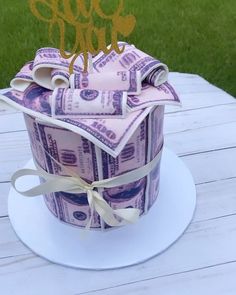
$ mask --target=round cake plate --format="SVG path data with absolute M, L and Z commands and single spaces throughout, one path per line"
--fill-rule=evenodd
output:
M 10 190 L 9 195 L 8 207 L 10 220 L 16 233 L 23 243 L 27 246 L 34 252 L 50 261 L 63 265 L 77 268 L 99 270 L 119 268 L 136 264 L 143 262 L 159 254 L 165 250 L 177 240 L 184 232 L 191 221 L 195 210 L 196 202 L 196 192 L 194 183 L 190 172 L 181 160 L 172 152 L 165 148 L 162 155 L 160 190 L 157 201 L 146 215 L 140 218 L 136 224 L 132 224 L 105 232 L 93 231 L 87 231 L 84 235 L 84 230 L 58 221 L 48 209 L 45 204 L 42 196 L 31 198 L 25 197 L 19 194 L 13 189 Z M 29 185 L 23 178 L 18 180 L 18 185 L 23 189 L 27 189 Z M 32 178 L 31 186 L 39 184 L 37 178 Z M 30 168 L 34 167 L 32 159 L 25 167 Z

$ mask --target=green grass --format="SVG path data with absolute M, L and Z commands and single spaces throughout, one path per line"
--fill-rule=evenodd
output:
M 225 90 L 235 96 L 236 94 L 236 85 L 235 81 L 236 73 L 236 0 L 150 0 L 146 1 L 140 0 L 125 0 L 126 12 L 136 15 L 138 23 L 134 32 L 128 40 L 133 43 L 138 47 L 166 63 L 172 71 L 186 72 L 199 74 L 212 83 Z M 49 42 L 47 25 L 37 20 L 31 13 L 28 7 L 28 1 L 24 0 L 0 0 L 0 88 L 7 87 L 11 79 L 25 62 L 32 59 L 36 50 L 41 47 L 56 45 Z M 118 0 L 103 0 L 111 5 Z

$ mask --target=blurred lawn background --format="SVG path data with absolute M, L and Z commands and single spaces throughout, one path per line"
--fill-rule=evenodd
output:
M 128 40 L 136 46 L 164 62 L 168 65 L 171 71 L 199 74 L 212 83 L 236 96 L 236 85 L 235 81 L 236 73 L 236 0 L 147 0 L 125 0 L 125 14 L 134 14 L 137 19 L 137 27 Z M 33 59 L 35 51 L 40 47 L 57 46 L 49 41 L 47 24 L 38 21 L 31 13 L 27 0 L 0 0 L 0 88 L 8 87 L 10 81 L 25 62 Z M 118 0 L 101 0 L 106 5 L 116 7 Z

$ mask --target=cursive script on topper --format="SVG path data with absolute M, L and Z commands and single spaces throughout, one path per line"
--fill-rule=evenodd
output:
M 124 8 L 124 0 L 119 0 L 116 11 L 109 14 L 104 11 L 101 4 L 101 0 L 37 0 L 29 0 L 30 8 L 33 14 L 40 20 L 49 24 L 49 34 L 52 38 L 52 32 L 55 27 L 59 28 L 60 42 L 60 52 L 62 57 L 67 59 L 72 58 L 69 69 L 70 73 L 73 73 L 73 67 L 76 60 L 81 53 L 84 58 L 84 72 L 88 70 L 89 53 L 95 55 L 102 51 L 107 54 L 114 50 L 119 54 L 124 51 L 124 46 L 119 47 L 118 42 L 118 34 L 126 37 L 130 35 L 134 29 L 137 21 L 133 15 L 122 16 L 121 13 Z M 65 47 L 66 41 L 66 25 L 72 26 L 76 32 L 72 49 L 69 54 Z M 93 22 L 94 14 L 111 25 L 111 30 L 110 34 L 111 40 L 111 45 L 108 49 L 106 39 L 108 26 L 100 27 L 96 27 Z M 96 47 L 94 44 L 94 37 L 96 40 Z M 44 15 L 42 8 L 46 9 Z M 76 8 L 72 3 L 76 4 Z

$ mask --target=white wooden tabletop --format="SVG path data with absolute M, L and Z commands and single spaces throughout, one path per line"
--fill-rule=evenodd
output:
M 183 237 L 164 253 L 144 263 L 135 266 L 122 269 L 105 271 L 87 271 L 68 268 L 53 264 L 35 255 L 19 241 L 12 228 L 8 217 L 7 206 L 8 193 L 10 186 L 9 180 L 13 172 L 23 166 L 31 157 L 30 147 L 22 115 L 0 101 L 0 295 L 7 295 L 77 295 L 81 294 L 114 295 L 122 294 L 149 295 L 200 295 L 229 295 L 236 295 L 236 100 L 228 94 L 212 85 L 199 76 L 186 74 L 172 73 L 170 79 L 180 95 L 183 103 L 183 108 L 170 107 L 166 108 L 165 129 L 165 144 L 177 153 L 191 170 L 197 187 L 197 209 L 193 220 Z

